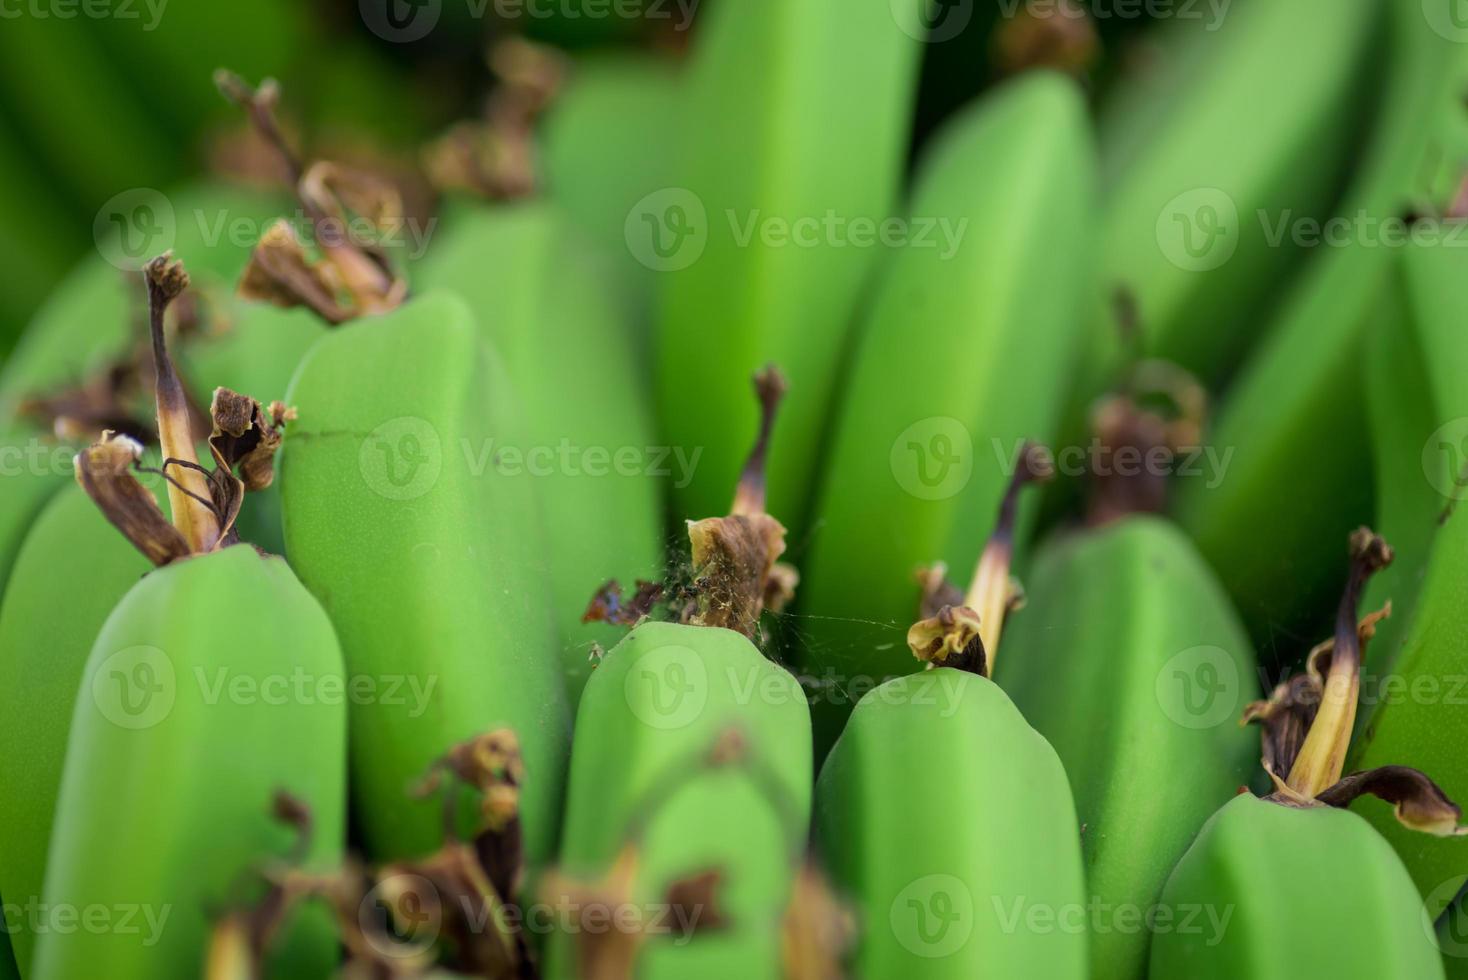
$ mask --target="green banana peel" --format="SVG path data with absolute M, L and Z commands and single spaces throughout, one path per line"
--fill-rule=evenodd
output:
M 418 279 L 426 289 L 450 289 L 467 302 L 488 342 L 502 355 L 524 406 L 526 445 L 504 447 L 524 459 L 545 519 L 547 561 L 568 693 L 573 706 L 592 671 L 594 650 L 614 646 L 624 630 L 582 620 L 593 595 L 610 578 L 626 583 L 658 579 L 664 567 L 661 502 L 668 483 L 689 477 L 697 462 L 659 449 L 647 394 L 624 318 L 612 299 L 602 268 L 556 205 L 540 202 L 496 207 L 461 216 L 424 262 Z
M 847 691 L 916 669 L 903 649 L 902 634 L 920 599 L 914 569 L 935 558 L 959 568 L 974 562 L 984 536 L 983 522 L 999 501 L 1021 440 L 1051 437 L 1073 363 L 1077 321 L 1088 290 L 1089 236 L 1093 224 L 1092 149 L 1084 103 L 1074 81 L 1039 72 L 1007 84 L 954 121 L 925 163 L 909 211 L 914 217 L 946 215 L 964 230 L 953 255 L 913 245 L 899 251 L 882 278 L 847 381 L 815 509 L 795 637 L 788 652 L 816 693 L 818 755 L 831 744 L 851 704 Z M 939 364 L 963 364 L 963 383 L 933 384 L 932 372 Z M 1060 221 L 1069 229 L 1060 240 L 1043 237 L 1038 230 Z
M 498 358 L 484 345 L 470 309 L 451 293 L 420 296 L 393 312 L 361 319 L 321 336 L 299 367 L 286 400 L 299 414 L 280 459 L 285 540 L 290 558 L 303 583 L 323 602 L 339 633 L 350 677 L 383 693 L 390 683 L 398 696 L 370 698 L 351 711 L 354 799 L 368 855 L 381 858 L 415 857 L 435 850 L 442 834 L 437 809 L 403 792 L 449 745 L 498 726 L 517 732 L 532 779 L 525 794 L 526 846 L 532 865 L 550 856 L 555 839 L 570 721 L 557 667 L 554 629 L 545 588 L 546 557 L 529 479 L 506 472 L 498 448 L 524 438 L 521 411 Z
M 684 126 L 673 152 L 678 185 L 649 196 L 628 217 L 628 244 L 643 263 L 663 271 L 655 343 L 659 416 L 669 445 L 706 450 L 693 482 L 673 495 L 680 513 L 716 513 L 741 464 L 735 448 L 754 421 L 744 379 L 765 363 L 778 363 L 792 384 L 785 429 L 770 468 L 772 508 L 787 517 L 799 541 L 803 520 L 852 319 L 883 252 L 875 232 L 896 211 L 921 42 L 902 28 L 890 4 L 828 0 L 751 0 L 714 7 L 702 21 L 686 72 L 682 117 L 699 124 Z M 896 8 L 915 11 L 923 0 L 910 0 Z
M 1261 652 L 1272 649 L 1272 634 L 1299 632 L 1328 604 L 1331 572 L 1325 543 L 1336 540 L 1369 516 L 1370 489 L 1357 473 L 1367 453 L 1367 422 L 1359 398 L 1341 396 L 1359 389 L 1362 334 L 1388 277 L 1392 250 L 1360 230 L 1345 247 L 1329 247 L 1309 264 L 1225 398 L 1207 441 L 1234 452 L 1225 478 L 1210 488 L 1194 480 L 1179 490 L 1175 514 L 1232 592 Z M 1418 6 L 1393 4 L 1389 26 L 1391 71 L 1368 145 L 1339 213 L 1349 219 L 1360 219 L 1373 235 L 1411 204 L 1432 139 L 1433 121 L 1442 117 L 1454 95 L 1454 46 L 1433 30 Z M 1309 472 L 1313 484 L 1333 488 L 1327 501 L 1288 492 L 1301 472 Z
M 1257 757 L 1252 739 L 1233 722 L 1243 705 L 1257 697 L 1254 656 L 1225 592 L 1185 536 L 1165 519 L 1137 514 L 1102 527 L 1061 534 L 1038 550 L 1026 580 L 1026 606 L 1009 630 L 996 678 L 1023 716 L 1050 743 L 1068 773 L 1083 834 L 1089 900 L 1115 916 L 1092 932 L 1090 976 L 1098 979 L 1136 977 L 1146 970 L 1148 930 L 1121 928 L 1123 917 L 1145 915 L 1157 902 L 1166 879 L 1202 824 L 1249 777 Z M 1136 788 L 1160 773 L 1168 773 L 1166 794 L 1138 793 Z
M 1249 705 L 1243 718 L 1262 724 L 1262 762 L 1275 790 L 1262 800 L 1246 793 L 1223 807 L 1204 828 L 1179 863 L 1163 891 L 1162 906 L 1176 915 L 1184 909 L 1232 910 L 1235 922 L 1211 936 L 1176 929 L 1154 935 L 1150 959 L 1152 975 L 1233 976 L 1295 977 L 1303 974 L 1352 977 L 1443 976 L 1432 921 L 1399 857 L 1364 819 L 1344 810 L 1367 793 L 1391 803 L 1401 825 L 1445 839 L 1463 836 L 1462 812 L 1424 772 L 1396 764 L 1343 775 L 1361 687 L 1362 648 L 1383 612 L 1357 620 L 1357 608 L 1367 579 L 1392 561 L 1392 550 L 1365 527 L 1351 535 L 1351 571 L 1338 609 L 1333 639 L 1312 649 L 1305 672 L 1277 685 L 1268 700 Z

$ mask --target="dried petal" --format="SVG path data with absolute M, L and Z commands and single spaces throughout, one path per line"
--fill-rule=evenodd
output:
M 782 960 L 786 980 L 842 980 L 842 961 L 856 940 L 856 922 L 854 914 L 835 894 L 823 872 L 814 861 L 808 859 L 802 865 L 796 877 L 781 926 Z
M 1316 797 L 1319 801 L 1333 807 L 1346 808 L 1360 795 L 1369 794 L 1393 804 L 1397 819 L 1408 828 L 1440 837 L 1468 835 L 1468 827 L 1461 826 L 1462 811 L 1430 777 L 1418 770 L 1402 766 L 1387 766 L 1367 771 L 1359 771 L 1348 775 Z
M 663 593 L 663 583 L 638 580 L 636 591 L 630 600 L 624 600 L 622 586 L 614 579 L 605 583 L 593 597 L 582 617 L 582 623 L 601 622 L 617 625 L 634 626 L 650 615 L 657 602 L 661 600 Z
M 167 520 L 152 493 L 145 489 L 133 473 L 142 454 L 142 445 L 129 438 L 104 432 L 102 440 L 76 455 L 74 463 L 78 483 L 97 505 L 105 517 L 157 567 L 192 554 L 190 545 L 181 532 Z
M 910 627 L 907 636 L 907 643 L 917 659 L 934 667 L 951 667 L 988 677 L 987 656 L 981 635 L 979 614 L 967 606 L 944 606 L 934 616 L 921 620 Z

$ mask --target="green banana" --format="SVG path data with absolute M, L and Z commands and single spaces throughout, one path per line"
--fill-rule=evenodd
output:
M 60 921 L 39 925 L 30 977 L 76 977 L 105 962 L 112 977 L 182 975 L 198 967 L 208 942 L 210 905 L 229 899 L 241 872 L 257 866 L 283 846 L 281 834 L 265 815 L 272 794 L 283 787 L 308 801 L 321 826 L 309 860 L 339 862 L 345 830 L 345 685 L 340 650 L 327 617 L 282 560 L 237 543 L 233 525 L 243 493 L 268 478 L 281 417 L 268 418 L 257 403 L 220 388 L 214 399 L 213 468 L 200 467 L 191 438 L 187 398 L 164 345 L 164 312 L 189 284 L 182 266 L 166 255 L 146 266 L 160 440 L 172 523 L 133 474 L 141 455 L 137 442 L 110 434 L 76 457 L 77 480 L 103 513 L 157 568 L 125 593 L 97 634 L 76 691 L 41 896 L 42 908 L 107 919 L 105 927 L 70 928 Z M 287 928 L 294 974 L 320 977 L 336 959 L 335 944 L 323 920 L 303 916 Z M 68 697 L 64 665 L 45 664 L 58 674 L 48 704 L 30 717 L 52 731 Z M 210 860 L 201 864 L 179 841 L 208 841 Z M 54 755 L 42 737 L 38 751 Z
M 565 87 L 547 111 L 539 133 L 546 193 L 611 261 L 616 288 L 626 292 L 639 351 L 647 349 L 658 274 L 636 261 L 627 246 L 626 222 L 638 202 L 655 191 L 677 184 L 677 172 L 668 156 L 648 150 L 666 144 L 673 136 L 678 109 L 678 84 L 682 76 L 676 64 L 647 55 L 607 54 L 576 60 Z
M 1274 632 L 1298 630 L 1328 603 L 1330 568 L 1322 542 L 1334 541 L 1369 514 L 1369 486 L 1359 476 L 1360 461 L 1366 454 L 1366 422 L 1358 398 L 1341 396 L 1359 387 L 1361 338 L 1387 276 L 1393 249 L 1366 238 L 1410 204 L 1435 127 L 1453 97 L 1454 46 L 1431 28 L 1419 6 L 1393 4 L 1390 22 L 1390 73 L 1370 139 L 1339 214 L 1371 224 L 1347 246 L 1329 248 L 1306 268 L 1225 399 L 1208 442 L 1234 451 L 1225 479 L 1210 487 L 1193 480 L 1179 490 L 1176 515 L 1228 587 L 1261 650 Z M 1310 472 L 1313 485 L 1332 487 L 1327 499 L 1292 492 L 1303 472 Z
M 1420 771 L 1394 765 L 1341 777 L 1360 690 L 1363 637 L 1370 637 L 1375 616 L 1357 624 L 1357 604 L 1368 576 L 1391 561 L 1391 551 L 1381 539 L 1364 528 L 1353 535 L 1351 572 L 1337 613 L 1334 640 L 1312 650 L 1305 673 L 1278 685 L 1269 701 L 1249 705 L 1244 719 L 1263 723 L 1263 763 L 1274 784 L 1274 793 L 1262 799 L 1246 793 L 1223 806 L 1205 825 L 1168 880 L 1160 903 L 1174 927 L 1156 932 L 1149 964 L 1152 976 L 1360 977 L 1444 975 L 1429 917 L 1401 861 L 1364 819 L 1344 809 L 1365 793 L 1390 801 L 1403 825 L 1437 835 L 1460 835 L 1461 811 Z M 1183 922 L 1198 919 L 1198 909 L 1211 916 L 1216 928 L 1183 928 Z
M 805 572 L 799 627 L 806 634 L 790 653 L 820 688 L 816 702 L 818 755 L 828 747 L 850 707 L 843 687 L 913 670 L 897 642 L 919 594 L 911 570 L 935 556 L 960 567 L 977 557 L 983 517 L 998 501 L 1020 439 L 1051 437 L 1072 364 L 1076 329 L 1087 288 L 1093 208 L 1091 143 L 1083 100 L 1073 82 L 1058 75 L 1035 74 L 1010 83 L 954 121 L 923 167 L 910 209 L 913 217 L 942 216 L 958 223 L 962 241 L 952 255 L 913 245 L 899 251 L 881 282 L 847 383 L 813 517 L 814 534 Z M 932 384 L 930 373 L 937 362 L 965 364 L 965 384 Z M 1068 232 L 1058 242 L 1037 233 L 1062 221 Z M 872 532 L 876 514 L 890 531 Z
M 784 381 L 772 370 L 756 378 L 762 409 L 761 435 L 744 469 L 730 516 L 688 523 L 694 566 L 678 623 L 645 621 L 634 609 L 618 621 L 638 623 L 593 672 L 578 709 L 560 867 L 540 889 L 541 902 L 571 912 L 550 942 L 547 975 L 559 978 L 599 976 L 615 961 L 641 978 L 707 976 L 780 977 L 785 956 L 778 914 L 795 887 L 810 811 L 811 740 L 808 705 L 796 679 L 753 646 L 762 610 L 780 581 L 774 562 L 783 548 L 784 528 L 765 512 L 763 461 Z M 592 917 L 608 907 L 616 913 L 656 916 L 626 935 L 595 935 Z M 712 936 L 695 935 L 705 925 L 716 929 Z
M 393 312 L 359 320 L 323 335 L 305 356 L 285 400 L 300 413 L 280 461 L 285 539 L 293 566 L 336 623 L 353 683 L 372 684 L 383 695 L 351 705 L 354 800 L 369 855 L 406 858 L 434 850 L 441 835 L 436 808 L 406 799 L 403 788 L 426 769 L 443 747 L 495 726 L 517 731 L 533 780 L 525 796 L 526 845 L 532 864 L 549 856 L 555 840 L 569 719 L 559 676 L 534 500 L 528 479 L 505 474 L 497 448 L 523 439 L 520 412 L 499 360 L 481 341 L 481 332 L 462 299 L 442 293 L 421 296 Z
M 1039 550 L 1027 579 L 1027 608 L 1010 631 L 997 679 L 1030 724 L 1053 745 L 1068 774 L 1082 825 L 1089 897 L 1110 909 L 1144 912 L 1155 903 L 1170 872 L 1200 826 L 1249 777 L 1255 748 L 1233 722 L 1237 709 L 1255 696 L 1253 652 L 1222 588 L 1185 536 L 1166 520 L 1139 514 L 1103 527 L 1060 536 Z M 1110 928 L 1092 934 L 1090 976 L 1097 978 L 1137 977 L 1145 971 L 1147 930 Z M 1134 791 L 1156 771 L 1170 774 L 1165 802 Z
M 501 353 L 525 408 L 527 445 L 503 447 L 525 457 L 545 517 L 550 581 L 570 700 L 574 706 L 590 674 L 594 644 L 613 645 L 618 635 L 605 625 L 582 625 L 583 610 L 609 574 L 624 582 L 656 579 L 663 569 L 661 511 L 662 471 L 672 472 L 680 457 L 660 461 L 651 413 L 621 311 L 607 299 L 609 290 L 599 265 L 554 205 L 526 202 L 463 215 L 425 261 L 417 278 L 424 288 L 453 290 L 469 304 L 490 345 Z M 575 391 L 597 391 L 595 400 L 568 396 Z
M 1114 145 L 1103 119 L 1099 137 L 1104 206 L 1100 248 L 1105 282 L 1123 284 L 1138 304 L 1142 353 L 1170 360 L 1210 380 L 1224 375 L 1250 345 L 1250 328 L 1277 278 L 1304 249 L 1286 237 L 1272 242 L 1273 223 L 1324 219 L 1350 155 L 1354 107 L 1364 95 L 1371 40 L 1379 30 L 1383 9 L 1375 0 L 1297 0 L 1287 3 L 1249 0 L 1234 4 L 1218 23 L 1204 27 L 1180 18 L 1168 28 L 1193 35 L 1178 46 L 1188 54 L 1185 90 L 1161 106 L 1154 97 Z M 1120 333 L 1109 325 L 1096 331 L 1116 356 Z M 1302 50 L 1297 38 L 1309 35 L 1312 43 Z
M 15 560 L 32 523 L 48 501 L 65 483 L 65 471 L 60 464 L 73 454 L 62 445 L 54 444 L 36 434 L 16 430 L 0 435 L 0 476 L 6 491 L 0 498 L 0 590 L 6 587 Z
M 0 739 L 17 750 L 11 762 L 0 769 L 0 791 L 11 802 L 0 816 L 0 887 L 13 904 L 31 907 L 40 902 L 49 840 L 77 691 L 94 642 L 107 616 L 152 565 L 112 528 L 82 490 L 73 486 L 58 493 L 35 521 L 17 558 L 14 577 L 0 604 Z M 18 963 L 30 965 L 36 937 L 21 919 L 12 936 Z
M 1462 650 L 1464 583 L 1468 581 L 1468 529 L 1461 513 L 1468 411 L 1460 383 L 1468 352 L 1461 340 L 1463 259 L 1456 252 L 1468 225 L 1456 219 L 1420 231 L 1439 236 L 1406 246 L 1397 258 L 1394 318 L 1383 317 L 1365 371 L 1373 381 L 1370 402 L 1376 430 L 1379 511 L 1385 527 L 1394 524 L 1412 531 L 1413 571 L 1372 592 L 1376 604 L 1391 600 L 1393 614 L 1378 631 L 1392 646 L 1374 661 L 1374 707 L 1354 748 L 1353 762 L 1370 768 L 1385 758 L 1434 773 L 1450 795 L 1468 794 L 1468 769 L 1451 746 L 1456 742 L 1468 679 Z M 1420 840 L 1392 825 L 1389 814 L 1367 802 L 1357 807 L 1395 847 L 1423 895 L 1440 904 L 1468 877 L 1468 856 L 1449 841 Z
M 919 38 L 903 31 L 894 12 L 917 12 L 924 0 L 852 5 L 841 0 L 753 0 L 716 6 L 701 22 L 683 93 L 681 140 L 673 155 L 679 185 L 641 200 L 627 218 L 627 242 L 641 262 L 664 272 L 655 344 L 659 412 L 667 442 L 691 453 L 696 446 L 733 447 L 753 421 L 742 382 L 759 364 L 778 362 L 793 383 L 785 433 L 772 464 L 771 505 L 794 522 L 799 538 L 828 413 L 853 316 L 881 253 L 878 231 L 896 208 L 919 58 Z M 674 495 L 681 513 L 712 513 L 740 465 L 736 453 L 706 451 L 694 482 Z
M 1026 449 L 963 606 L 956 595 L 925 603 L 927 618 L 912 627 L 907 638 L 914 654 L 936 669 L 887 681 L 860 700 L 821 769 L 816 788 L 815 837 L 837 886 L 850 894 L 865 927 L 855 955 L 856 973 L 866 977 L 1086 976 L 1087 934 L 1081 832 L 1065 770 L 1050 743 L 1030 725 L 1002 689 L 990 680 L 1005 613 L 1015 598 L 1008 575 L 1016 493 L 1022 482 L 1041 475 L 1032 446 Z

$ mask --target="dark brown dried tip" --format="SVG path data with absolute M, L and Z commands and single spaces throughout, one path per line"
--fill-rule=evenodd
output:
M 798 576 L 776 563 L 785 550 L 785 528 L 779 521 L 765 513 L 765 461 L 780 401 L 786 390 L 785 379 L 773 365 L 754 375 L 754 388 L 762 410 L 758 436 L 745 464 L 729 516 L 688 522 L 692 564 L 692 584 L 688 591 L 690 599 L 678 616 L 683 623 L 732 629 L 752 639 L 758 638 L 760 617 L 767 607 L 777 609 L 789 602 Z
M 774 365 L 768 365 L 754 376 L 754 387 L 760 407 L 760 420 L 758 436 L 742 470 L 731 513 L 737 515 L 764 514 L 766 503 L 766 462 L 769 444 L 780 404 L 788 389 L 785 379 Z
M 74 466 L 78 483 L 113 525 L 157 567 L 191 555 L 190 544 L 163 514 L 152 493 L 145 489 L 134 474 L 143 450 L 142 445 L 127 437 L 104 433 L 101 441 L 85 449 L 75 457 Z
M 988 677 L 987 659 L 981 634 L 979 614 L 966 606 L 954 606 L 944 605 L 936 614 L 911 625 L 907 635 L 907 644 L 917 659 L 933 667 L 951 667 Z
M 1121 390 L 1098 401 L 1091 413 L 1091 427 L 1097 442 L 1117 465 L 1108 465 L 1093 475 L 1087 518 L 1089 526 L 1098 527 L 1131 514 L 1164 512 L 1167 508 L 1171 466 L 1152 463 L 1160 455 L 1170 461 L 1178 453 L 1200 446 L 1208 411 L 1207 391 L 1192 374 L 1167 361 L 1144 360 L 1133 367 Z M 1121 467 L 1119 457 L 1124 452 L 1137 462 Z M 1167 404 L 1166 410 L 1155 403 L 1159 400 Z
M 1018 15 L 1007 19 L 995 35 L 994 45 L 1002 72 L 1007 75 L 1038 68 L 1048 68 L 1079 77 L 1086 73 L 1098 57 L 1101 45 L 1094 23 L 1075 0 L 1060 0 L 1042 9 L 1032 9 L 1030 5 L 1022 5 Z
M 622 586 L 614 579 L 608 581 L 595 593 L 582 617 L 582 623 L 603 622 L 614 625 L 635 626 L 648 616 L 663 596 L 664 588 L 663 583 L 638 580 L 636 590 L 631 599 L 624 599 Z
M 1345 808 L 1363 794 L 1373 795 L 1393 805 L 1397 819 L 1407 828 L 1437 836 L 1468 836 L 1468 827 L 1461 826 L 1462 811 L 1427 775 L 1413 768 L 1401 766 L 1386 766 L 1371 770 L 1352 773 L 1319 795 L 1316 800 L 1332 807 Z
M 275 114 L 280 99 L 280 87 L 274 79 L 263 79 L 258 89 L 253 88 L 241 77 L 225 69 L 219 69 L 213 74 L 216 87 L 227 100 L 246 111 L 253 127 L 266 141 L 287 169 L 290 183 L 294 185 L 300 180 L 303 168 L 299 160 L 290 148 L 280 131 Z

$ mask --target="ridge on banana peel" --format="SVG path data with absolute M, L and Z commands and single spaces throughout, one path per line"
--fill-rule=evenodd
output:
M 785 381 L 771 367 L 755 377 L 762 420 L 727 516 L 687 522 L 693 556 L 685 581 L 664 588 L 678 622 L 651 622 L 646 589 L 629 604 L 611 587 L 599 597 L 596 615 L 633 627 L 593 672 L 578 709 L 560 867 L 541 887 L 540 900 L 589 914 L 594 907 L 688 908 L 704 916 L 657 930 L 603 937 L 574 915 L 551 939 L 546 975 L 555 978 L 631 975 L 646 979 L 702 976 L 781 977 L 797 957 L 811 954 L 797 934 L 812 924 L 792 908 L 779 917 L 793 890 L 809 898 L 810 879 L 801 865 L 810 812 L 811 734 L 807 703 L 795 677 L 763 655 L 751 641 L 761 636 L 760 614 L 785 600 L 791 573 L 776 562 L 784 547 L 784 527 L 766 511 L 765 464 Z
M 673 495 L 680 513 L 714 513 L 737 476 L 740 440 L 755 420 L 744 391 L 745 379 L 763 364 L 778 363 L 792 384 L 784 431 L 771 466 L 771 501 L 801 539 L 820 447 L 849 334 L 867 282 L 883 256 L 875 243 L 818 240 L 812 248 L 772 240 L 769 221 L 794 229 L 834 216 L 847 222 L 884 222 L 894 213 L 900 193 L 921 44 L 894 15 L 918 10 L 927 0 L 850 3 L 845 0 L 747 0 L 714 6 L 702 20 L 685 71 L 681 111 L 684 125 L 672 153 L 679 185 L 644 200 L 629 221 L 628 242 L 645 262 L 662 269 L 655 332 L 655 388 L 666 441 L 676 447 L 709 447 L 693 481 Z
M 1143 485 L 1144 477 L 1099 481 L 1087 527 L 1061 531 L 1035 551 L 1026 581 L 1026 609 L 1007 633 L 1007 652 L 995 676 L 1031 725 L 1052 744 L 1068 775 L 1083 833 L 1088 899 L 1109 910 L 1153 909 L 1171 870 L 1206 820 L 1249 776 L 1253 753 L 1248 735 L 1232 723 L 1235 711 L 1256 695 L 1255 662 L 1246 634 L 1222 587 L 1184 533 L 1156 512 L 1165 502 Z M 1174 442 L 1170 430 L 1195 431 L 1198 421 L 1170 423 L 1146 408 L 1140 390 L 1105 401 L 1097 413 L 1098 439 L 1115 450 L 1131 446 L 1144 458 Z M 1114 921 L 1090 936 L 1090 975 L 1097 980 L 1129 978 L 1145 973 L 1149 931 L 1124 929 Z M 1136 789 L 1166 773 L 1166 801 Z
M 1390 547 L 1364 527 L 1351 536 L 1351 571 L 1338 608 L 1334 638 L 1312 649 L 1305 672 L 1280 684 L 1268 700 L 1249 705 L 1243 719 L 1262 724 L 1262 764 L 1275 789 L 1267 798 L 1244 792 L 1211 817 L 1169 878 L 1161 900 L 1162 907 L 1233 909 L 1233 924 L 1210 937 L 1179 929 L 1154 935 L 1150 963 L 1152 975 L 1291 977 L 1316 975 L 1351 978 L 1444 976 L 1431 922 L 1400 859 L 1368 823 L 1344 809 L 1365 793 L 1392 803 L 1398 820 L 1411 829 L 1439 836 L 1462 836 L 1461 812 L 1423 772 L 1395 764 L 1342 776 L 1359 694 L 1362 649 L 1382 611 L 1357 622 L 1357 608 L 1366 579 L 1393 559 Z
M 949 216 L 965 229 L 955 254 L 915 246 L 898 250 L 880 280 L 844 390 L 819 485 L 794 641 L 786 650 L 813 691 L 818 758 L 835 739 L 852 705 L 847 690 L 915 669 L 902 652 L 902 633 L 920 596 L 912 569 L 934 559 L 965 568 L 977 558 L 985 532 L 981 522 L 998 504 L 1022 439 L 1049 439 L 1058 422 L 1065 384 L 1071 375 L 1081 308 L 1088 290 L 1089 244 L 1094 224 L 1093 149 L 1083 97 L 1073 80 L 1042 71 L 1007 83 L 954 119 L 922 164 L 909 214 Z M 950 363 L 964 364 L 964 378 L 953 383 L 933 384 L 933 372 Z M 1059 239 L 1039 234 L 1038 229 L 1063 225 L 1068 231 Z M 1017 533 L 1022 540 L 1029 520 L 1022 518 Z
M 1007 612 L 1018 599 L 1008 574 L 1017 494 L 1022 484 L 1045 476 L 1044 458 L 1027 445 L 966 597 L 947 584 L 934 584 L 907 638 L 911 651 L 929 670 L 886 682 L 860 701 L 820 771 L 816 789 L 815 839 L 837 886 L 852 898 L 861 926 L 853 961 L 860 976 L 956 979 L 983 975 L 1069 977 L 1087 976 L 1086 902 L 1079 825 L 1063 766 L 1049 742 L 1029 724 L 1001 688 L 989 680 Z M 1050 929 L 1028 925 L 1033 909 L 1047 916 Z
M 1227 478 L 1211 488 L 1194 481 L 1180 489 L 1175 515 L 1229 588 L 1262 653 L 1273 647 L 1273 634 L 1295 635 L 1330 605 L 1329 543 L 1370 517 L 1369 486 L 1358 474 L 1368 451 L 1366 419 L 1358 398 L 1341 396 L 1359 389 L 1361 340 L 1396 250 L 1356 238 L 1343 247 L 1329 247 L 1310 260 L 1222 401 L 1208 441 L 1233 451 Z M 1415 204 L 1429 150 L 1438 140 L 1435 122 L 1457 102 L 1456 46 L 1435 31 L 1417 4 L 1389 4 L 1387 80 L 1368 142 L 1337 213 L 1375 223 L 1374 228 Z M 1310 472 L 1313 485 L 1332 487 L 1325 496 L 1293 492 L 1302 472 Z
M 340 648 L 323 611 L 282 561 L 240 543 L 234 525 L 244 493 L 271 480 L 271 460 L 290 412 L 278 403 L 269 408 L 226 389 L 217 390 L 211 407 L 216 426 L 208 444 L 212 467 L 201 466 L 193 443 L 187 397 L 167 351 L 163 325 L 166 308 L 188 287 L 187 272 L 166 253 L 146 266 L 159 434 L 170 519 L 136 477 L 142 448 L 128 437 L 109 434 L 76 457 L 76 479 L 110 523 L 156 567 L 128 590 L 100 628 L 76 691 L 40 900 L 49 908 L 135 908 L 156 919 L 153 930 L 40 929 L 28 975 L 43 980 L 77 977 L 105 961 L 109 976 L 185 975 L 200 963 L 209 930 L 208 905 L 230 889 L 234 867 L 263 860 L 280 844 L 278 830 L 259 816 L 266 800 L 282 786 L 302 796 L 323 819 L 311 860 L 338 861 L 346 830 L 345 709 L 341 702 L 302 698 L 275 705 L 263 697 L 220 696 L 221 676 L 234 692 L 241 680 L 260 686 L 303 673 L 318 683 L 344 685 Z M 289 973 L 312 977 L 330 969 L 337 953 L 318 916 L 307 911 L 288 925 Z M 211 841 L 210 861 L 201 865 L 177 846 L 179 840 Z

